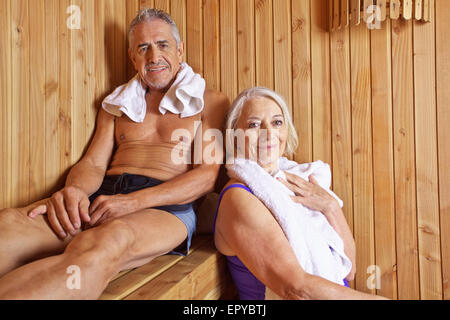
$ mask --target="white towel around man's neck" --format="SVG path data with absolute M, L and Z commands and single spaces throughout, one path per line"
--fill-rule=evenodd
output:
M 175 114 L 179 114 L 181 118 L 190 117 L 202 112 L 204 105 L 205 80 L 198 74 L 194 73 L 193 69 L 187 64 L 183 62 L 177 75 L 175 80 L 161 101 L 159 107 L 159 112 L 164 115 L 167 111 Z M 147 87 L 142 81 L 138 74 L 127 83 L 116 88 L 110 95 L 106 97 L 102 103 L 103 109 L 112 114 L 119 117 L 124 113 L 134 122 L 143 122 L 146 114 L 146 100 L 145 98 Z
M 228 175 L 245 183 L 272 213 L 280 225 L 292 247 L 301 266 L 307 273 L 319 276 L 339 284 L 343 284 L 343 280 L 349 273 L 352 267 L 352 263 L 344 252 L 344 245 L 343 241 L 322 213 L 309 209 L 300 204 L 294 202 L 290 197 L 293 193 L 275 178 L 285 178 L 284 171 L 297 175 L 308 181 L 311 173 L 323 188 L 337 199 L 342 208 L 343 202 L 330 190 L 331 178 L 331 172 L 329 166 L 321 161 L 304 164 L 299 164 L 284 158 L 279 158 L 279 170 L 273 177 L 254 161 L 243 159 L 234 159 L 234 163 L 227 165 Z

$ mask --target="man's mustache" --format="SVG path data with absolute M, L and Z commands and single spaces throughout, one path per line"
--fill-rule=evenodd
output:
M 169 68 L 169 65 L 168 64 L 163 62 L 158 62 L 160 63 L 151 63 L 146 65 L 145 68 L 147 71 L 153 68 L 158 67 L 165 67 Z

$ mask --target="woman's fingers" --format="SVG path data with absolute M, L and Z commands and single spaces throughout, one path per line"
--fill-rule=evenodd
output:
M 318 182 L 312 174 L 310 176 L 309 174 L 309 178 L 308 176 L 310 182 L 318 186 L 320 186 Z
M 294 184 L 298 186 L 298 187 L 307 186 L 308 182 L 299 176 L 292 174 L 288 172 L 284 171 L 287 181 Z
M 279 178 L 276 179 L 283 184 L 290 190 L 295 194 L 302 194 L 302 193 L 301 189 L 297 187 L 297 185 L 290 183 L 287 181 L 283 179 Z

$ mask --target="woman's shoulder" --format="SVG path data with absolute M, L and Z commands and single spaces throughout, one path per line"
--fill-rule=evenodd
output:
M 247 187 L 247 185 L 239 180 L 232 178 L 230 178 L 230 179 L 227 184 L 226 184 L 222 190 L 222 192 L 226 189 L 233 185 L 238 185 L 242 186 Z
M 232 178 L 229 181 L 223 188 L 221 193 L 222 195 L 222 202 L 235 201 L 239 201 L 241 197 L 242 198 L 246 198 L 254 196 L 253 195 L 251 191 L 247 185 L 241 181 Z
M 217 214 L 215 226 L 215 231 L 214 235 L 216 248 L 223 254 L 227 256 L 234 256 L 235 252 L 228 243 L 227 240 L 236 228 L 236 225 L 248 223 L 246 219 L 255 219 L 255 212 L 252 212 L 259 206 L 254 204 L 255 201 L 259 202 L 259 200 L 251 193 L 246 185 L 240 181 L 232 179 L 223 187 L 221 195 L 222 195 Z
M 219 212 L 229 218 L 233 219 L 237 218 L 246 220 L 247 219 L 253 219 L 256 214 L 261 210 L 266 208 L 262 202 L 255 196 L 250 188 L 246 184 L 239 180 L 231 179 L 224 187 L 221 194 L 221 201 L 219 207 Z

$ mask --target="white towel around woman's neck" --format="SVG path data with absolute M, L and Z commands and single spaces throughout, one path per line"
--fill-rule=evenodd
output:
M 175 80 L 161 101 L 159 107 L 160 114 L 164 114 L 168 111 L 174 114 L 179 114 L 181 118 L 190 117 L 202 112 L 204 105 L 205 80 L 198 74 L 194 73 L 193 69 L 187 64 L 183 62 Z M 119 117 L 124 113 L 134 122 L 143 122 L 146 114 L 146 100 L 145 98 L 147 87 L 142 81 L 138 74 L 127 83 L 116 88 L 110 95 L 106 97 L 102 103 L 103 109 L 112 114 Z
M 351 272 L 352 264 L 344 252 L 344 242 L 331 226 L 324 215 L 317 211 L 311 210 L 300 204 L 294 202 L 290 197 L 293 193 L 275 178 L 285 178 L 284 171 L 297 175 L 308 181 L 308 177 L 312 174 L 321 186 L 337 199 L 342 208 L 343 202 L 330 190 L 331 178 L 331 172 L 329 166 L 321 161 L 304 164 L 299 164 L 284 158 L 279 158 L 279 170 L 273 177 L 254 161 L 243 159 L 234 159 L 234 163 L 227 165 L 228 175 L 245 183 L 272 213 L 280 225 L 292 247 L 301 266 L 307 273 L 319 276 L 339 284 L 343 284 L 343 279 Z

